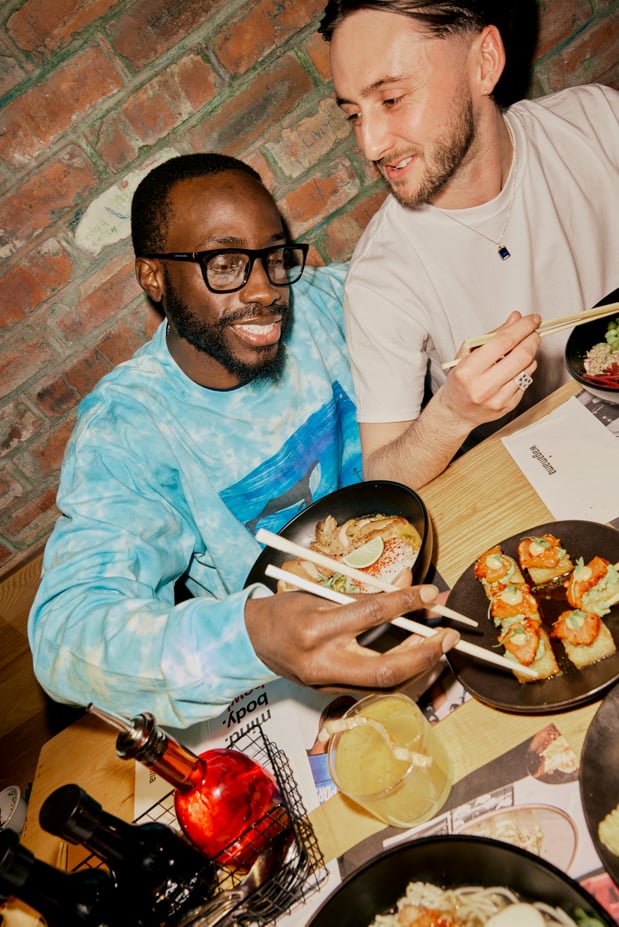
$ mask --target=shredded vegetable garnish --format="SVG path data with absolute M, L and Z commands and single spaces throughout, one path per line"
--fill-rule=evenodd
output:
M 582 375 L 584 379 L 593 384 L 610 388 L 619 388 L 619 317 L 608 323 L 604 341 L 596 344 L 588 351 L 584 361 L 585 370 Z

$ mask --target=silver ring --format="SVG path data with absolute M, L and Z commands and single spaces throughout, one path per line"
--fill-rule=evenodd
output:
M 514 380 L 515 385 L 524 392 L 532 383 L 533 381 L 532 377 L 523 371 L 517 376 Z

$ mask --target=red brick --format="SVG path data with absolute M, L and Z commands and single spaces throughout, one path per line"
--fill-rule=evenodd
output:
M 0 200 L 0 212 L 3 216 L 3 251 L 4 256 L 10 255 L 30 241 L 32 237 L 55 222 L 63 210 L 73 207 L 78 198 L 82 199 L 97 184 L 97 176 L 92 165 L 79 148 L 72 146 L 55 158 L 43 165 L 41 170 L 30 176 L 21 186 L 17 185 L 10 194 Z
M 69 385 L 74 387 L 80 396 L 83 397 L 90 393 L 99 380 L 112 369 L 112 365 L 96 351 L 90 351 L 88 355 L 81 358 L 76 362 L 66 371 L 65 376 Z
M 140 334 L 127 324 L 122 323 L 115 326 L 114 331 L 103 339 L 101 341 L 98 346 L 99 350 L 104 357 L 109 361 L 111 366 L 115 366 L 131 357 L 135 352 L 146 340 L 146 336 L 145 332 Z
M 123 109 L 123 113 L 141 141 L 152 144 L 166 135 L 183 122 L 196 110 L 200 108 L 213 98 L 215 91 L 215 78 L 211 67 L 197 55 L 189 55 L 167 68 L 163 72 L 132 95 Z
M 58 515 L 55 505 L 56 489 L 47 489 L 36 497 L 32 498 L 29 503 L 18 510 L 13 515 L 2 527 L 2 533 L 13 539 L 16 545 L 31 548 L 35 545 L 40 545 L 48 535 Z
M 123 259 L 122 266 L 113 265 L 106 267 L 87 281 L 81 290 L 77 312 L 62 319 L 60 323 L 64 334 L 72 340 L 83 337 L 111 320 L 125 307 L 142 292 L 135 277 L 133 260 L 128 263 Z
M 276 179 L 269 163 L 266 159 L 260 147 L 249 150 L 239 155 L 242 160 L 256 170 L 266 188 L 273 194 L 276 184 Z
M 20 482 L 16 479 L 5 468 L 0 474 L 0 511 L 6 511 L 15 501 L 24 495 L 24 489 Z
M 303 47 L 315 68 L 325 82 L 330 80 L 331 76 L 329 57 L 329 44 L 315 30 L 306 41 Z
M 248 87 L 239 90 L 188 134 L 192 150 L 215 150 L 235 154 L 254 144 L 268 126 L 277 125 L 313 89 L 309 76 L 293 56 L 288 55 L 269 68 L 259 71 Z
M 10 47 L 3 35 L 0 35 L 0 94 L 6 94 L 28 76 L 28 72 L 23 64 L 17 61 L 14 54 L 14 49 Z
M 606 72 L 614 73 L 617 79 L 617 43 L 609 42 L 609 35 L 619 35 L 619 13 L 614 13 L 592 24 L 590 28 L 576 36 L 574 40 L 562 48 L 548 60 L 546 70 L 546 82 L 550 90 L 554 91 L 572 85 L 597 81 Z
M 185 96 L 191 107 L 192 112 L 196 112 L 213 99 L 216 92 L 216 78 L 211 66 L 204 61 L 198 54 L 190 54 L 179 60 L 176 65 L 170 69 L 179 90 Z
M 67 443 L 75 425 L 75 416 L 71 415 L 52 428 L 45 440 L 41 441 L 34 447 L 30 446 L 30 456 L 34 465 L 30 469 L 21 461 L 25 473 L 32 477 L 38 477 L 42 479 L 49 476 L 56 481 L 59 473 Z
M 347 203 L 359 192 L 360 182 L 352 170 L 350 163 L 344 159 L 338 159 L 332 166 L 332 172 L 326 176 L 316 175 L 287 195 L 281 204 L 282 211 L 289 223 L 294 235 L 302 234 L 318 221 Z
M 371 218 L 386 198 L 386 191 L 381 188 L 358 202 L 344 214 L 339 215 L 330 221 L 327 227 L 326 244 L 327 253 L 330 261 L 348 261 L 356 244 Z
M 190 33 L 209 21 L 215 13 L 226 8 L 227 0 L 137 0 L 129 8 L 125 14 L 118 17 L 108 30 L 112 46 L 137 70 L 142 69 L 180 42 L 185 42 Z
M 74 34 L 78 32 L 104 14 L 115 5 L 116 0 L 82 0 L 78 3 L 73 0 L 56 0 L 52 3 L 47 0 L 27 0 L 10 18 L 7 23 L 7 30 L 14 40 L 17 46 L 27 51 L 42 50 L 52 50 L 70 41 Z
M 39 431 L 41 427 L 41 418 L 34 413 L 27 405 L 19 400 L 5 404 L 0 409 L 0 456 L 4 456 L 16 446 L 26 441 Z
M 312 245 L 309 249 L 307 259 L 307 266 L 324 266 L 325 262 L 320 254 L 316 248 Z
M 101 48 L 93 47 L 82 52 L 50 73 L 48 77 L 30 88 L 7 105 L 3 113 L 4 132 L 0 136 L 0 157 L 15 165 L 25 165 L 88 113 L 122 86 L 122 81 L 111 60 Z
M 19 335 L 5 341 L 0 348 L 0 399 L 9 396 L 21 388 L 26 381 L 40 373 L 53 358 L 53 354 L 45 338 L 23 325 L 19 330 Z
M 228 20 L 225 26 L 219 32 L 213 46 L 215 54 L 224 67 L 233 75 L 243 74 L 266 56 L 274 49 L 283 46 L 288 39 L 324 10 L 324 0 L 303 0 L 301 16 L 298 0 L 259 0 L 249 4 L 241 16 Z
M 308 170 L 312 170 L 318 161 L 322 158 L 340 142 L 350 136 L 350 127 L 334 100 L 329 98 L 319 100 L 317 109 L 300 119 L 291 117 L 271 131 L 264 141 L 263 146 L 278 166 L 288 177 L 295 178 Z
M 69 385 L 63 374 L 55 377 L 51 382 L 39 385 L 35 398 L 42 412 L 50 419 L 63 415 L 76 407 L 81 398 L 76 389 Z
M 50 297 L 69 281 L 73 268 L 71 259 L 60 243 L 54 239 L 50 239 L 21 259 L 20 263 L 8 270 L 0 279 L 0 304 L 2 308 L 4 326 L 10 325 L 23 319 L 30 310 Z
M 619 72 L 617 62 L 611 64 L 608 69 L 599 73 L 596 78 L 596 81 L 611 87 L 619 91 Z
M 587 22 L 591 15 L 590 4 L 587 0 L 564 0 L 560 3 L 556 3 L 555 0 L 540 0 L 539 5 L 539 30 L 536 54 L 538 60 L 577 31 Z
M 137 139 L 123 112 L 113 112 L 101 122 L 102 123 L 86 134 L 87 141 L 94 146 L 101 157 L 113 171 L 119 171 L 136 157 L 138 153 L 138 146 Z
M 55 491 L 66 446 L 75 424 L 75 416 L 71 415 L 56 424 L 46 435 L 35 442 L 31 442 L 15 460 L 19 467 L 36 485 L 53 485 Z

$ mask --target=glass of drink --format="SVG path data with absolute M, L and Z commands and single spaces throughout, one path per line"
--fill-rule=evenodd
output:
M 398 827 L 412 827 L 433 817 L 445 803 L 452 787 L 452 776 L 448 754 L 436 733 L 414 701 L 401 693 L 370 695 L 357 702 L 333 726 L 334 732 L 328 742 L 328 762 L 333 781 L 342 793 L 385 823 Z

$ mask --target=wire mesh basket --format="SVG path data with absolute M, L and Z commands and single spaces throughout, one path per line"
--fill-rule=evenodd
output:
M 286 754 L 267 737 L 259 723 L 255 724 L 235 741 L 234 749 L 247 754 L 275 777 L 281 796 L 281 805 L 275 806 L 240 836 L 251 844 L 252 832 L 256 832 L 256 849 L 264 847 L 266 833 L 281 834 L 283 819 L 291 831 L 290 844 L 281 867 L 262 887 L 258 888 L 226 915 L 226 924 L 234 923 L 241 927 L 273 925 L 277 919 L 305 901 L 309 895 L 318 889 L 327 876 L 326 866 Z M 179 833 L 180 829 L 174 807 L 173 789 L 134 820 L 136 824 L 155 822 L 164 824 Z M 227 899 L 229 892 L 239 886 L 247 875 L 246 869 L 231 869 L 228 863 L 221 866 L 215 890 L 215 899 Z M 92 853 L 76 866 L 75 870 L 102 865 Z M 205 901 L 205 910 L 213 908 L 213 895 Z M 198 927 L 202 920 L 197 911 L 193 923 Z M 201 923 L 207 923 L 206 916 Z

